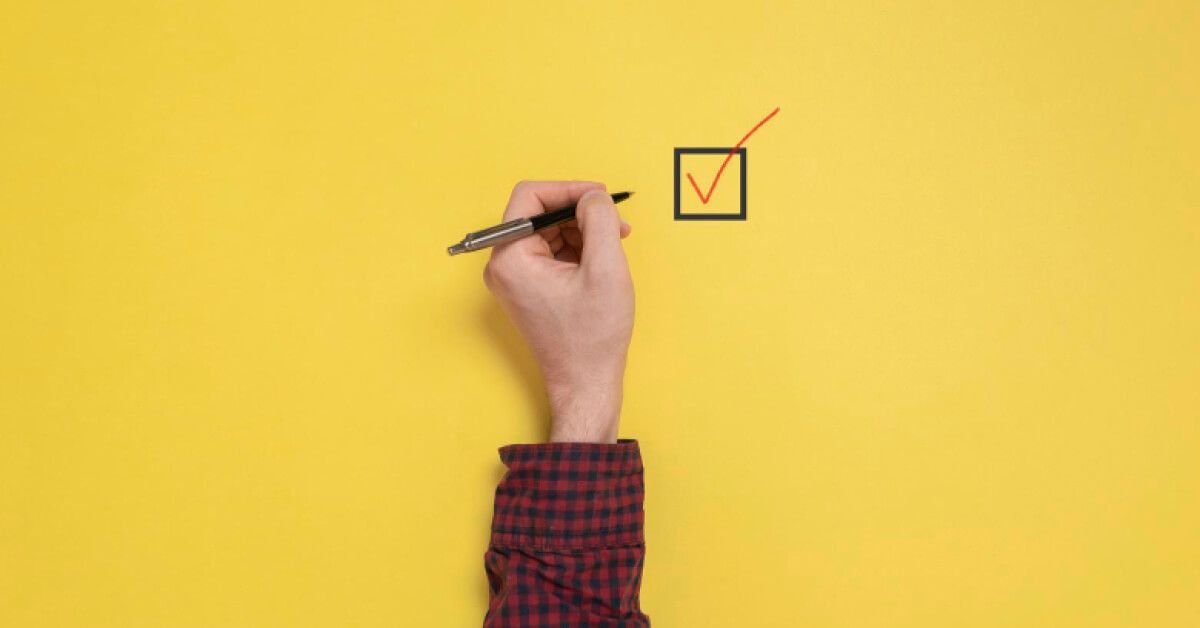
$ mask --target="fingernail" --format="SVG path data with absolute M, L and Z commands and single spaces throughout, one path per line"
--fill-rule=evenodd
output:
M 629 223 L 628 223 L 622 219 L 620 222 L 621 222 L 622 226 L 628 229 L 630 227 Z

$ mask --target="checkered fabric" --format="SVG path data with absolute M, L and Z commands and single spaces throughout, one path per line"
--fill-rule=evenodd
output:
M 484 560 L 490 587 L 489 609 L 484 621 L 484 627 L 632 628 L 650 626 L 649 618 L 640 611 L 639 594 L 644 555 L 643 518 L 643 468 L 637 441 L 623 440 L 616 444 L 558 443 L 501 447 L 499 456 L 508 469 L 496 491 L 491 541 Z

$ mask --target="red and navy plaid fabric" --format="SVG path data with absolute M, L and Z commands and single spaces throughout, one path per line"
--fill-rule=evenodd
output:
M 650 626 L 649 618 L 640 611 L 639 594 L 644 557 L 643 514 L 643 468 L 637 441 L 623 440 L 616 444 L 558 443 L 507 446 L 500 449 L 501 460 L 509 469 L 496 491 L 491 541 L 484 559 L 490 586 L 489 608 L 484 621 L 484 627 L 632 628 Z

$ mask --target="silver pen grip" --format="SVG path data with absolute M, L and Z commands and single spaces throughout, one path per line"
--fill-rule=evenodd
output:
M 533 233 L 535 228 L 529 218 L 518 218 L 484 230 L 468 233 L 461 242 L 448 248 L 448 253 L 452 255 L 487 248 L 522 238 Z

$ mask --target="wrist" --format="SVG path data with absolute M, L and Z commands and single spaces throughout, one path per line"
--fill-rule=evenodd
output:
M 616 443 L 623 395 L 622 377 L 617 376 L 608 378 L 595 378 L 583 384 L 560 386 L 548 386 L 551 416 L 550 442 L 573 442 Z

